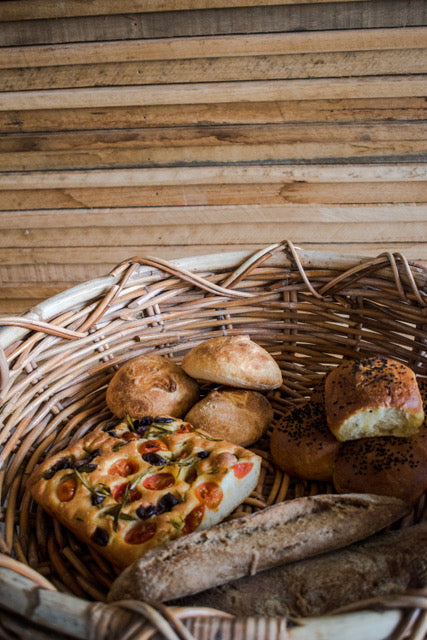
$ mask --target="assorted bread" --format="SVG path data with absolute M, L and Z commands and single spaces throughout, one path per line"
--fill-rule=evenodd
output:
M 326 375 L 306 405 L 291 410 L 276 422 L 270 441 L 271 455 L 277 466 L 289 474 L 303 479 L 331 481 L 337 493 L 355 492 L 394 496 L 414 504 L 427 489 L 427 425 L 424 418 L 425 391 L 410 368 L 390 358 L 372 357 L 344 361 Z
M 423 407 L 427 400 L 427 384 L 421 384 L 411 369 L 392 358 L 376 357 L 345 360 L 323 377 L 307 401 L 284 412 L 279 401 L 276 414 L 270 401 L 283 383 L 282 372 L 272 355 L 246 335 L 216 337 L 201 342 L 184 355 L 181 366 L 165 356 L 150 353 L 126 361 L 113 375 L 106 391 L 106 403 L 116 419 L 99 427 L 48 458 L 33 471 L 27 485 L 34 500 L 123 573 L 115 581 L 109 599 L 133 597 L 167 601 L 208 590 L 208 595 L 228 582 L 249 591 L 245 581 L 262 570 L 262 581 L 278 565 L 293 563 L 361 540 L 401 518 L 427 489 L 427 428 Z M 295 478 L 328 483 L 328 494 L 290 500 L 223 522 L 228 516 L 252 494 L 260 478 L 261 457 L 246 447 L 256 445 L 261 438 L 269 463 Z

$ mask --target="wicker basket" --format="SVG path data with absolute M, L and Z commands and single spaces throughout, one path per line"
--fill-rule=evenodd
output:
M 108 276 L 87 282 L 48 300 L 21 317 L 1 317 L 0 349 L 2 394 L 1 413 L 3 534 L 0 540 L 0 626 L 2 638 L 46 638 L 121 639 L 162 637 L 171 639 L 210 638 L 259 640 L 285 638 L 403 638 L 422 639 L 427 631 L 427 590 L 401 594 L 357 604 L 353 609 L 328 616 L 295 620 L 276 618 L 238 618 L 213 609 L 167 607 L 156 603 L 125 601 L 111 606 L 104 601 L 114 575 L 111 567 L 33 504 L 25 487 L 26 477 L 47 452 L 60 449 L 109 416 L 105 403 L 105 389 L 116 368 L 129 357 L 152 351 L 180 360 L 189 348 L 208 337 L 246 333 L 272 353 L 284 373 L 284 385 L 271 395 L 276 420 L 288 407 L 302 402 L 319 379 L 345 356 L 389 354 L 411 366 L 418 375 L 427 375 L 426 308 L 427 272 L 398 254 L 385 253 L 373 259 L 299 250 L 286 241 L 251 255 L 244 252 L 189 258 L 170 263 L 150 258 L 134 258 L 119 265 Z M 331 491 L 327 485 L 295 481 L 271 466 L 267 448 L 260 447 L 264 460 L 262 479 L 256 491 L 234 516 L 297 496 Z M 423 498 L 401 527 L 424 518 Z

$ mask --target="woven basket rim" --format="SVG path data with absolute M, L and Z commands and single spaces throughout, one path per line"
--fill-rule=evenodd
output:
M 119 281 L 120 275 L 113 270 L 108 274 L 88 280 L 66 289 L 55 295 L 45 299 L 19 316 L 24 319 L 47 322 L 52 316 L 69 308 L 75 303 L 81 303 L 103 293 Z M 366 264 L 379 259 L 383 256 L 392 263 L 397 259 L 403 260 L 415 270 L 414 279 L 427 286 L 427 267 L 413 262 L 409 263 L 402 253 L 382 252 L 374 256 L 369 256 L 357 254 L 314 250 L 306 250 L 299 247 L 294 247 L 302 266 L 315 265 L 321 267 L 327 266 L 342 269 L 350 268 L 354 266 Z M 289 244 L 293 247 L 291 241 L 284 241 L 279 243 L 266 247 L 257 252 L 249 250 L 226 252 L 218 252 L 173 259 L 168 263 L 179 268 L 195 272 L 224 267 L 236 266 L 257 255 L 267 255 L 281 247 L 285 247 Z M 17 326 L 1 326 L 2 317 L 0 314 L 0 350 L 25 336 L 28 330 Z M 283 251 L 272 253 L 269 258 L 269 265 L 279 266 L 292 265 L 292 259 Z M 138 270 L 138 275 L 142 275 L 152 271 L 156 267 L 144 265 L 141 261 Z M 149 255 L 138 258 L 129 258 L 120 264 L 124 264 L 136 259 L 143 259 L 157 260 Z

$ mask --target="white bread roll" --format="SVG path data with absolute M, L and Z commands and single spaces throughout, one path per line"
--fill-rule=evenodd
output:
M 182 366 L 188 375 L 196 379 L 242 388 L 257 390 L 267 390 L 277 388 L 282 384 L 282 375 L 279 367 L 272 356 L 262 347 L 253 341 L 246 335 L 239 336 L 226 336 L 208 339 L 193 348 L 183 357 Z

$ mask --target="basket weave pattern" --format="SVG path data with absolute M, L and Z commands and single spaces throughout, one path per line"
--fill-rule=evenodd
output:
M 105 405 L 105 390 L 114 372 L 128 358 L 153 351 L 180 361 L 185 352 L 204 339 L 224 335 L 248 334 L 271 353 L 281 367 L 285 384 L 270 396 L 277 420 L 288 408 L 302 402 L 321 377 L 344 358 L 363 355 L 389 355 L 409 365 L 419 376 L 427 376 L 426 308 L 427 272 L 399 255 L 386 254 L 370 259 L 302 251 L 285 241 L 252 255 L 226 254 L 170 263 L 150 258 L 134 258 L 117 266 L 106 278 L 91 281 L 46 302 L 23 317 L 0 317 L 0 325 L 11 325 L 0 335 L 2 507 L 3 534 L 0 538 L 0 567 L 22 593 L 37 591 L 37 601 L 50 610 L 75 606 L 82 622 L 80 629 L 64 629 L 68 636 L 100 639 L 129 637 L 204 638 L 272 638 L 292 637 L 286 619 L 236 619 L 220 612 L 170 608 L 154 603 L 125 602 L 114 606 L 103 604 L 115 573 L 110 565 L 32 503 L 25 485 L 31 470 L 48 454 L 56 452 L 112 416 Z M 260 481 L 255 491 L 231 517 L 235 517 L 283 500 L 333 490 L 326 484 L 293 480 L 273 466 L 268 455 L 268 436 L 254 447 L 264 458 Z M 417 592 L 373 603 L 398 611 L 392 638 L 423 638 L 426 632 L 427 593 Z M 39 617 L 27 601 L 19 617 L 10 612 L 1 599 L 0 626 L 4 638 L 28 637 L 37 638 L 60 637 L 61 625 Z M 425 516 L 423 499 L 401 526 L 421 520 Z M 365 602 L 358 609 L 369 610 Z

